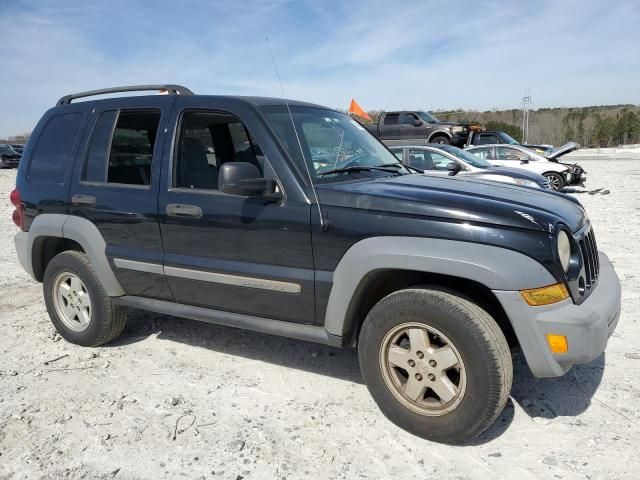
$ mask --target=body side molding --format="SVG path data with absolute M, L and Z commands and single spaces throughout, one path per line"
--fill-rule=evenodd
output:
M 440 239 L 416 237 L 385 237 L 367 238 L 355 244 L 344 254 L 333 275 L 333 282 L 325 316 L 325 327 L 330 334 L 343 337 L 348 334 L 351 327 L 347 315 L 351 302 L 358 287 L 367 274 L 379 270 L 391 269 L 396 270 L 409 270 L 453 276 L 475 281 L 493 290 L 517 290 L 538 287 L 553 284 L 557 282 L 546 268 L 531 258 L 514 251 L 498 247 L 475 243 Z

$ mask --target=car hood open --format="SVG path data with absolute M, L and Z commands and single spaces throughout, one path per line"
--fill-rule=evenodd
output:
M 547 154 L 546 153 L 546 158 L 550 160 L 556 160 L 560 157 L 580 148 L 578 144 L 574 142 L 569 142 L 565 144 L 552 150 Z
M 559 222 L 575 231 L 582 227 L 588 219 L 580 203 L 564 195 L 540 189 L 534 189 L 468 177 L 439 177 L 415 174 L 399 176 L 372 178 L 318 185 L 319 198 L 322 205 L 393 212 L 400 214 L 425 216 L 449 221 L 499 225 L 515 228 L 532 229 L 551 233 Z

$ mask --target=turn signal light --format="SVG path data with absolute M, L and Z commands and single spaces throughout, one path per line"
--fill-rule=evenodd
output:
M 541 306 L 556 303 L 569 297 L 568 291 L 565 285 L 561 283 L 550 285 L 545 287 L 523 290 L 520 292 L 525 301 L 532 306 Z
M 568 352 L 568 344 L 566 336 L 562 335 L 552 334 L 546 334 L 546 339 L 550 349 L 552 353 L 563 354 Z

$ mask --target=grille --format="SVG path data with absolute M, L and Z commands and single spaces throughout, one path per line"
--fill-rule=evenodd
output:
M 600 269 L 597 245 L 592 228 L 587 233 L 579 242 L 582 255 L 585 275 L 584 279 L 585 281 L 585 295 L 591 290 L 596 283 L 599 275 L 599 269 Z

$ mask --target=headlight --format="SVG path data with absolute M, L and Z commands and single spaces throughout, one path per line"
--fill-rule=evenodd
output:
M 571 247 L 570 240 L 567 234 L 564 230 L 560 230 L 557 239 L 557 246 L 558 256 L 562 267 L 565 273 L 568 272 L 570 263 L 571 251 Z
M 534 181 L 527 179 L 518 178 L 514 178 L 515 183 L 523 186 L 537 188 L 542 188 L 539 184 Z

